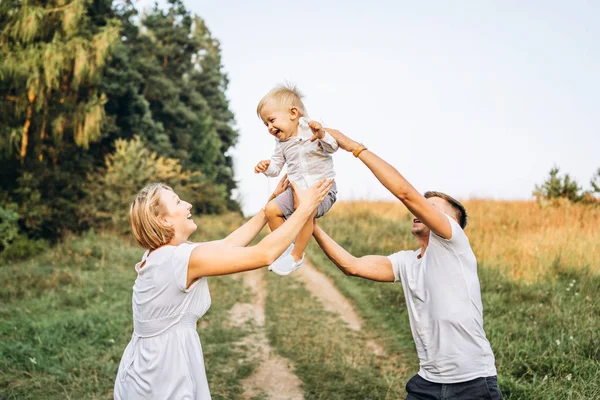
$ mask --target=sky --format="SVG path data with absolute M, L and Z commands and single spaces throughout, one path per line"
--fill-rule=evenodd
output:
M 304 101 L 310 117 L 347 134 L 396 167 L 419 191 L 439 190 L 459 198 L 530 199 L 535 185 L 545 180 L 552 165 L 557 165 L 587 189 L 591 177 L 600 164 L 600 1 L 427 1 L 296 1 L 186 0 L 186 8 L 202 17 L 221 44 L 223 68 L 229 79 L 227 94 L 240 135 L 236 148 L 232 150 L 239 197 L 245 214 L 252 214 L 261 209 L 278 180 L 253 173 L 257 161 L 269 158 L 276 144 L 256 115 L 256 104 L 276 83 L 293 82 L 305 95 Z M 340 150 L 334 156 L 339 200 L 389 200 L 394 199 L 359 160 Z M 154 1 L 143 0 L 137 3 L 140 10 L 150 7 Z

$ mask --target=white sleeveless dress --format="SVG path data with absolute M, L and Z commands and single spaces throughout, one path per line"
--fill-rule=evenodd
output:
M 138 276 L 133 287 L 132 306 L 133 310 L 134 330 L 132 337 L 123 354 L 114 386 L 114 399 L 210 399 L 210 395 L 200 340 L 196 328 L 197 320 L 204 315 L 210 306 L 211 300 L 206 277 L 199 279 L 186 289 L 188 263 L 192 251 L 197 244 L 184 243 L 178 246 L 164 246 L 144 255 L 142 260 L 135 266 Z

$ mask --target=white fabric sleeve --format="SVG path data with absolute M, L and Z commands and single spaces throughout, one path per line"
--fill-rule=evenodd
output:
M 270 160 L 271 162 L 264 174 L 269 177 L 277 177 L 280 173 L 282 168 L 285 163 L 285 157 L 281 147 L 278 143 L 272 156 Z
M 463 230 L 460 226 L 453 218 L 446 214 L 444 214 L 448 219 L 451 226 L 452 231 L 452 235 L 450 239 L 446 239 L 438 235 L 432 231 L 430 237 L 446 246 L 446 247 L 451 246 L 458 254 L 463 253 L 471 250 L 471 247 L 468 238 Z
M 398 252 L 388 256 L 388 258 L 392 264 L 392 266 L 394 277 L 394 283 L 400 281 L 401 281 L 402 269 L 404 268 L 405 264 L 404 259 L 405 259 L 404 255 L 404 251 L 399 251 L 401 252 Z
M 322 147 L 325 152 L 330 154 L 334 153 L 338 150 L 339 146 L 337 142 L 330 134 L 326 132 L 324 137 L 323 139 L 319 139 L 320 144 L 321 142 Z
M 184 292 L 188 292 L 190 290 L 186 287 L 187 285 L 188 267 L 191 254 L 194 248 L 200 244 L 198 243 L 183 243 L 176 248 L 174 252 L 172 261 L 173 265 L 173 273 L 172 275 L 178 288 L 179 289 Z

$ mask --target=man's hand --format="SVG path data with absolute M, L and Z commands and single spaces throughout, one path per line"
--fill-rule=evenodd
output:
M 324 130 L 322 125 L 318 122 L 314 121 L 307 122 L 309 127 L 313 133 L 313 135 L 309 141 L 313 142 L 318 139 L 323 139 L 325 136 L 326 131 Z
M 327 128 L 326 131 L 328 133 L 336 140 L 340 148 L 349 152 L 352 152 L 360 146 L 360 143 L 357 142 L 346 136 L 338 130 Z
M 254 172 L 257 173 L 261 173 L 265 172 L 268 168 L 271 162 L 270 160 L 261 160 L 255 167 Z

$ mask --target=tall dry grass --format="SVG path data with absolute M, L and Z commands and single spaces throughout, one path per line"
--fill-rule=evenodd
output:
M 591 273 L 600 273 L 600 207 L 577 204 L 566 204 L 556 207 L 543 207 L 532 201 L 513 201 L 469 200 L 464 202 L 469 216 L 469 224 L 466 231 L 479 262 L 499 269 L 515 279 L 531 282 L 548 273 L 556 266 L 581 269 L 587 268 Z M 373 215 L 389 219 L 408 222 L 411 217 L 405 207 L 399 202 L 338 202 L 330 213 L 331 216 L 350 215 Z M 363 222 L 368 225 L 368 217 Z

